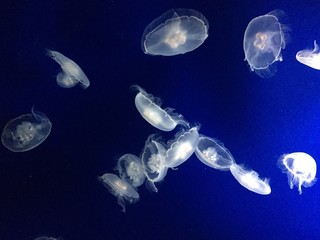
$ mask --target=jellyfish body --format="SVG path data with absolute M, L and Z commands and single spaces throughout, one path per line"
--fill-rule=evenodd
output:
M 22 115 L 18 117 L 7 122 L 3 130 L 1 138 L 3 145 L 11 151 L 16 152 L 22 152 L 30 150 L 38 146 L 47 138 L 51 131 L 52 125 L 49 119 L 42 113 L 35 110 L 33 106 L 30 114 Z
M 256 172 L 252 170 L 247 170 L 243 167 L 235 163 L 230 166 L 230 171 L 234 177 L 240 184 L 241 185 L 247 189 L 258 194 L 265 195 L 267 195 L 271 193 L 271 189 L 267 179 L 263 180 L 259 178 L 259 174 Z
M 224 147 L 223 143 L 222 143 L 215 139 L 202 135 L 200 135 L 198 144 L 196 148 L 195 153 L 199 160 L 206 165 L 210 167 L 218 170 L 227 171 L 231 168 L 230 167 L 235 161 L 231 153 Z
M 60 53 L 60 52 L 48 50 L 47 54 L 61 66 L 62 72 L 59 73 L 56 78 L 57 84 L 61 87 L 66 88 L 70 88 L 80 83 L 83 88 L 85 89 L 90 86 L 90 81 L 80 67 L 72 60 Z
M 209 25 L 207 19 L 200 13 L 191 9 L 172 9 L 169 10 L 149 24 L 144 31 L 141 44 L 143 52 L 150 55 L 175 56 L 173 55 L 183 54 L 192 51 L 200 46 L 208 36 L 208 31 Z
M 139 195 L 137 191 L 127 182 L 123 179 L 120 179 L 117 175 L 109 173 L 106 173 L 101 176 L 98 176 L 98 180 L 108 189 L 110 193 L 117 197 L 118 204 L 122 207 L 122 211 L 125 212 L 125 206 L 126 202 L 131 203 L 129 204 L 134 203 L 139 200 Z
M 295 153 L 286 154 L 280 157 L 278 161 L 278 165 L 283 171 L 283 172 L 287 174 L 288 180 L 288 184 L 292 190 L 294 186 L 298 186 L 299 194 L 302 194 L 302 186 L 306 187 L 310 187 L 315 183 L 316 179 L 316 175 L 317 167 L 316 162 L 309 154 L 302 152 L 293 152 Z
M 56 238 L 44 236 L 40 236 L 42 237 L 38 237 L 35 239 L 33 240 L 64 240 L 61 238 Z
M 250 21 L 245 31 L 243 45 L 245 55 L 245 59 L 248 63 L 250 65 L 250 69 L 256 73 L 263 78 L 267 78 L 273 76 L 276 70 L 274 63 L 278 61 L 282 61 L 281 51 L 285 48 L 286 44 L 286 27 L 279 22 L 279 16 L 282 11 L 273 11 L 265 15 L 257 17 Z
M 320 70 L 320 51 L 318 45 L 316 44 L 316 40 L 314 40 L 314 49 L 312 50 L 305 49 L 298 52 L 297 51 L 296 57 L 297 61 L 305 65 L 317 70 Z

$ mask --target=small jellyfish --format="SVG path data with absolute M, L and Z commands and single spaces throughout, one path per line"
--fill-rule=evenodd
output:
M 205 40 L 208 36 L 208 32 L 209 24 L 207 20 L 200 12 L 190 9 L 172 9 L 169 10 L 149 24 L 144 31 L 141 42 L 142 48 L 145 54 L 153 55 L 172 56 L 189 52 L 199 47 Z
M 224 147 L 223 143 L 222 143 L 215 139 L 213 139 L 203 135 L 200 135 L 199 142 L 197 148 L 196 147 L 195 153 L 199 160 L 206 165 L 215 169 L 225 171 L 229 171 L 230 167 L 235 161 L 231 153 Z
M 44 236 L 40 236 L 42 237 L 38 237 L 35 239 L 33 240 L 63 240 L 63 238 L 59 238 L 61 237 L 57 238 L 50 237 Z
M 46 116 L 47 115 L 35 110 L 33 106 L 30 114 L 22 115 L 18 117 L 7 122 L 3 130 L 1 138 L 3 145 L 11 151 L 16 152 L 22 152 L 30 150 L 38 146 L 47 138 L 51 131 L 52 125 L 50 121 Z
M 276 10 L 264 15 L 257 17 L 250 21 L 245 31 L 243 42 L 243 46 L 245 55 L 245 59 L 248 63 L 250 65 L 250 69 L 256 73 L 261 77 L 266 78 L 273 76 L 276 71 L 276 66 L 273 64 L 278 61 L 282 61 L 281 51 L 285 48 L 286 44 L 287 28 L 279 22 L 279 16 L 284 12 Z
M 143 118 L 153 126 L 160 130 L 165 131 L 171 131 L 179 124 L 183 125 L 187 127 L 190 125 L 184 120 L 182 115 L 174 112 L 174 109 L 170 108 L 163 109 L 160 107 L 161 103 L 159 99 L 154 97 L 153 95 L 149 94 L 140 87 L 134 84 L 133 88 L 139 91 L 135 98 L 135 104 L 137 109 Z
M 61 87 L 66 88 L 70 88 L 76 85 L 80 82 L 81 86 L 85 89 L 90 86 L 90 81 L 80 67 L 72 60 L 68 58 L 62 54 L 56 51 L 47 50 L 47 55 L 57 62 L 61 67 L 62 71 L 58 74 L 56 78 L 57 84 Z
M 302 194 L 302 186 L 306 187 L 310 187 L 315 183 L 316 179 L 316 175 L 317 167 L 316 162 L 311 156 L 306 153 L 302 152 L 293 152 L 295 153 L 285 154 L 278 159 L 278 164 L 279 168 L 281 168 L 283 172 L 287 174 L 288 180 L 288 184 L 292 190 L 294 186 L 298 186 L 299 194 Z
M 316 40 L 314 40 L 314 49 L 312 50 L 308 50 L 308 49 L 297 52 L 296 57 L 297 61 L 301 63 L 317 70 L 320 70 L 320 53 L 318 45 L 316 44 Z
M 230 170 L 235 179 L 244 187 L 253 192 L 263 195 L 267 195 L 271 193 L 271 189 L 267 178 L 263 180 L 259 178 L 259 174 L 256 172 L 252 170 L 247 170 L 243 167 L 235 163 L 230 166 Z
M 108 189 L 110 193 L 117 197 L 118 204 L 122 207 L 122 211 L 125 212 L 125 207 L 126 201 L 130 203 L 134 203 L 138 201 L 139 199 L 139 195 L 137 191 L 127 182 L 124 180 L 119 178 L 116 174 L 106 173 L 101 176 L 102 177 L 98 176 L 98 180 L 101 181 L 104 186 Z

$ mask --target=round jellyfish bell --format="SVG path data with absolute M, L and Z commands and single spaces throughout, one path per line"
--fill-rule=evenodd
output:
M 208 32 L 209 24 L 207 20 L 200 12 L 190 9 L 171 9 L 166 12 L 149 24 L 144 31 L 141 42 L 142 48 L 145 54 L 153 55 L 172 56 L 189 52 L 199 47 L 205 40 L 208 36 Z
M 320 51 L 318 46 L 316 42 L 316 40 L 314 40 L 314 49 L 312 50 L 307 49 L 297 52 L 296 56 L 296 60 L 301 63 L 314 69 L 319 70 L 320 70 Z
M 4 128 L 1 136 L 2 144 L 11 151 L 16 152 L 24 152 L 33 149 L 39 145 L 47 138 L 51 131 L 52 125 L 50 121 L 45 114 L 35 110 L 33 106 L 30 114 L 22 115 L 7 122 Z
M 278 163 L 279 167 L 283 170 L 283 172 L 287 174 L 288 180 L 288 184 L 292 190 L 294 186 L 298 186 L 299 194 L 302 194 L 302 186 L 306 187 L 310 187 L 315 183 L 316 179 L 316 175 L 317 167 L 316 162 L 309 154 L 302 152 L 293 152 L 295 153 L 285 154 L 279 158 Z
M 248 63 L 250 65 L 250 69 L 261 77 L 266 78 L 270 77 L 274 75 L 276 71 L 276 66 L 273 64 L 278 61 L 282 61 L 281 51 L 285 48 L 286 44 L 287 28 L 279 22 L 279 16 L 284 13 L 280 10 L 276 10 L 269 13 L 255 18 L 250 21 L 246 29 L 244 34 L 243 45 L 245 55 L 245 59 Z

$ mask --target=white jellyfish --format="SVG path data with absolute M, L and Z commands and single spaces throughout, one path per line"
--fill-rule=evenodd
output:
M 80 67 L 72 60 L 68 58 L 59 52 L 55 51 L 48 50 L 47 55 L 57 62 L 61 67 L 62 71 L 56 76 L 57 84 L 61 87 L 66 88 L 70 88 L 80 83 L 83 88 L 85 89 L 90 86 L 90 81 Z
M 292 190 L 294 186 L 298 186 L 299 194 L 302 194 L 302 186 L 306 187 L 310 187 L 315 183 L 316 179 L 316 175 L 317 167 L 316 162 L 309 154 L 302 152 L 293 152 L 295 153 L 285 154 L 280 157 L 278 161 L 278 165 L 282 170 L 283 172 L 287 174 L 288 180 L 288 184 Z
M 61 238 L 56 238 L 44 236 L 40 236 L 42 237 L 38 237 L 35 239 L 33 240 L 64 240 Z
M 320 53 L 318 45 L 316 44 L 316 40 L 314 40 L 314 49 L 312 50 L 307 49 L 297 52 L 296 56 L 296 60 L 301 63 L 314 69 L 319 70 L 320 70 Z
M 230 171 L 234 177 L 240 184 L 241 185 L 247 189 L 258 194 L 265 195 L 271 194 L 271 190 L 268 179 L 263 180 L 259 178 L 259 174 L 256 172 L 252 170 L 247 170 L 243 167 L 235 163 L 230 166 Z

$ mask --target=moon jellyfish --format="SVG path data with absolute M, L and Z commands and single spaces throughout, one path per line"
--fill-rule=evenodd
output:
M 171 131 L 179 124 L 186 126 L 186 127 L 190 125 L 184 120 L 182 115 L 174 112 L 174 109 L 170 108 L 163 109 L 160 107 L 161 103 L 160 99 L 153 96 L 153 95 L 149 94 L 140 87 L 136 85 L 132 86 L 139 91 L 135 98 L 135 105 L 137 109 L 143 118 L 153 126 L 160 130 L 165 131 Z
M 208 32 L 209 24 L 206 18 L 201 13 L 191 9 L 172 9 L 169 10 L 149 24 L 144 31 L 141 42 L 142 48 L 145 54 L 153 55 L 172 56 L 189 52 L 199 47 L 205 40 L 208 36 Z
M 248 63 L 250 65 L 250 69 L 256 73 L 261 77 L 266 78 L 273 76 L 276 70 L 274 63 L 278 61 L 282 61 L 281 50 L 285 48 L 286 44 L 286 27 L 279 22 L 279 16 L 281 11 L 277 10 L 261 16 L 257 17 L 250 21 L 245 31 L 243 45 L 245 55 L 245 59 Z
M 114 174 L 109 173 L 106 173 L 100 177 L 99 175 L 97 180 L 101 181 L 104 186 L 108 189 L 110 193 L 117 197 L 118 204 L 122 207 L 122 211 L 125 212 L 125 205 L 126 201 L 130 203 L 134 203 L 138 201 L 139 199 L 139 195 L 137 191 L 127 182 Z
M 22 115 L 7 122 L 3 130 L 1 138 L 3 145 L 11 151 L 16 152 L 22 152 L 30 150 L 38 146 L 47 138 L 51 131 L 52 125 L 50 121 L 46 116 L 47 115 L 35 110 L 33 106 L 30 114 Z
M 188 159 L 194 152 L 198 144 L 199 140 L 199 135 L 197 126 L 192 128 L 188 130 L 180 132 L 176 134 L 176 138 L 168 143 L 169 148 L 168 149 L 166 153 L 166 161 L 165 163 L 168 168 L 174 168 L 180 165 Z
M 125 154 L 119 158 L 117 167 L 116 168 L 119 172 L 119 174 L 120 178 L 124 179 L 134 187 L 138 187 L 142 185 L 144 182 L 146 177 L 144 171 L 141 161 L 138 157 L 132 154 Z
M 235 161 L 231 153 L 224 147 L 223 143 L 222 143 L 215 139 L 213 139 L 203 135 L 200 135 L 199 142 L 195 150 L 195 153 L 199 160 L 206 165 L 212 168 L 224 171 L 229 171 L 230 167 Z
M 48 50 L 47 55 L 57 62 L 61 67 L 62 71 L 58 74 L 56 78 L 57 84 L 61 87 L 65 88 L 69 88 L 73 87 L 79 83 L 80 81 L 81 86 L 85 89 L 90 86 L 90 81 L 80 67 L 72 60 L 68 58 L 62 54 L 56 51 L 54 51 Z
M 308 50 L 308 49 L 297 52 L 296 57 L 297 61 L 303 64 L 315 69 L 320 70 L 320 53 L 318 45 L 316 44 L 316 40 L 314 40 L 314 49 L 312 50 Z
M 288 180 L 288 184 L 292 190 L 294 186 L 298 186 L 299 194 L 302 194 L 302 186 L 306 187 L 310 187 L 314 184 L 316 180 L 315 175 L 316 177 L 317 166 L 315 160 L 311 156 L 306 153 L 302 152 L 296 152 L 292 153 L 281 156 L 278 162 L 279 167 L 283 170 L 283 172 L 287 174 Z
M 247 170 L 243 167 L 235 163 L 230 166 L 230 170 L 235 179 L 244 187 L 253 192 L 263 195 L 267 195 L 271 193 L 271 189 L 267 178 L 263 180 L 259 178 L 259 174 L 256 172 L 252 170 Z

